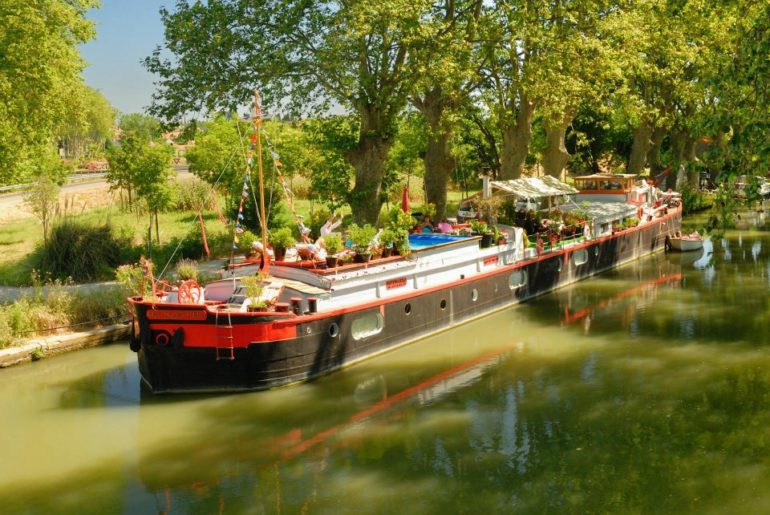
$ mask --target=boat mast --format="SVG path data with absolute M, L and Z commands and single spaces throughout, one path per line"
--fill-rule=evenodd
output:
M 257 159 L 259 188 L 260 218 L 262 235 L 263 255 L 263 267 L 262 271 L 263 275 L 268 276 L 269 272 L 270 258 L 267 245 L 267 222 L 264 204 L 264 183 L 263 174 L 262 155 L 261 136 L 262 118 L 261 99 L 257 90 L 255 88 L 254 93 L 254 113 L 253 122 L 255 127 L 256 135 Z

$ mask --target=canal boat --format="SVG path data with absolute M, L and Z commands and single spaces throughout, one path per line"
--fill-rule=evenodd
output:
M 128 298 L 132 318 L 130 344 L 137 353 L 142 380 L 154 393 L 220 392 L 268 389 L 311 379 L 526 300 L 663 249 L 667 238 L 681 228 L 681 205 L 671 196 L 667 202 L 656 188 L 631 176 L 595 175 L 575 178 L 576 188 L 550 177 L 497 181 L 485 179 L 482 198 L 507 197 L 534 209 L 547 231 L 527 234 L 521 226 L 498 224 L 495 240 L 476 234 L 409 234 L 410 253 L 325 269 L 318 261 L 270 261 L 228 269 L 228 276 L 201 286 L 189 280 L 174 288 L 159 288 L 150 275 L 154 294 Z M 558 213 L 578 212 L 587 217 L 573 234 L 546 222 Z M 255 124 L 259 129 L 259 112 L 256 108 Z

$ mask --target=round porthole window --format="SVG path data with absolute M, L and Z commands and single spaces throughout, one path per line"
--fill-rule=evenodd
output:
M 510 274 L 508 282 L 510 290 L 514 290 L 526 284 L 527 278 L 526 271 L 516 270 Z
M 442 299 L 440 303 L 440 306 L 441 310 L 445 310 L 447 306 L 447 301 L 444 299 Z
M 404 311 L 406 315 L 407 315 L 411 314 L 412 308 L 411 309 L 411 304 L 407 303 L 404 307 Z
M 339 328 L 338 324 L 334 323 L 331 323 L 328 329 L 328 333 L 330 337 L 335 338 L 339 335 Z
M 477 289 L 474 288 L 471 295 L 472 301 L 476 302 L 477 301 L 479 297 L 479 293 Z

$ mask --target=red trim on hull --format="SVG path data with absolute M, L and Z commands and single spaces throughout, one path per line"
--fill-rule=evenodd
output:
M 279 326 L 300 324 L 373 308 L 401 301 L 418 296 L 454 287 L 497 275 L 504 274 L 537 262 L 544 261 L 558 255 L 564 255 L 565 259 L 574 251 L 597 245 L 622 236 L 632 232 L 650 229 L 657 225 L 661 224 L 678 213 L 680 209 L 676 210 L 662 217 L 644 225 L 631 228 L 606 236 L 585 242 L 568 248 L 545 253 L 528 260 L 524 260 L 486 272 L 474 275 L 448 283 L 418 290 L 414 290 L 400 295 L 357 305 L 353 307 L 340 308 L 336 310 L 320 312 L 316 314 L 303 315 L 289 320 L 276 322 Z
M 172 335 L 179 329 L 184 329 L 184 346 L 201 348 L 230 347 L 226 344 L 216 345 L 220 338 L 232 336 L 232 347 L 237 348 L 245 348 L 251 344 L 264 343 L 297 338 L 296 326 L 292 325 L 279 327 L 274 323 L 234 324 L 231 331 L 226 327 L 206 324 L 154 323 L 149 326 L 151 331 L 166 331 Z M 220 318 L 221 323 L 227 320 Z

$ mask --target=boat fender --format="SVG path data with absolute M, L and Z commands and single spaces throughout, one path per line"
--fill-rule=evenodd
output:
M 539 236 L 538 235 L 536 242 L 536 251 L 538 255 L 542 254 L 544 250 L 544 243 L 541 237 Z
M 171 346 L 175 348 L 179 348 L 183 347 L 184 341 L 184 329 L 180 327 L 176 330 L 174 332 L 170 342 Z
M 130 349 L 134 352 L 138 352 L 141 346 L 140 341 L 136 335 L 135 326 L 135 322 L 133 318 L 129 325 L 130 329 L 129 340 L 129 345 Z

